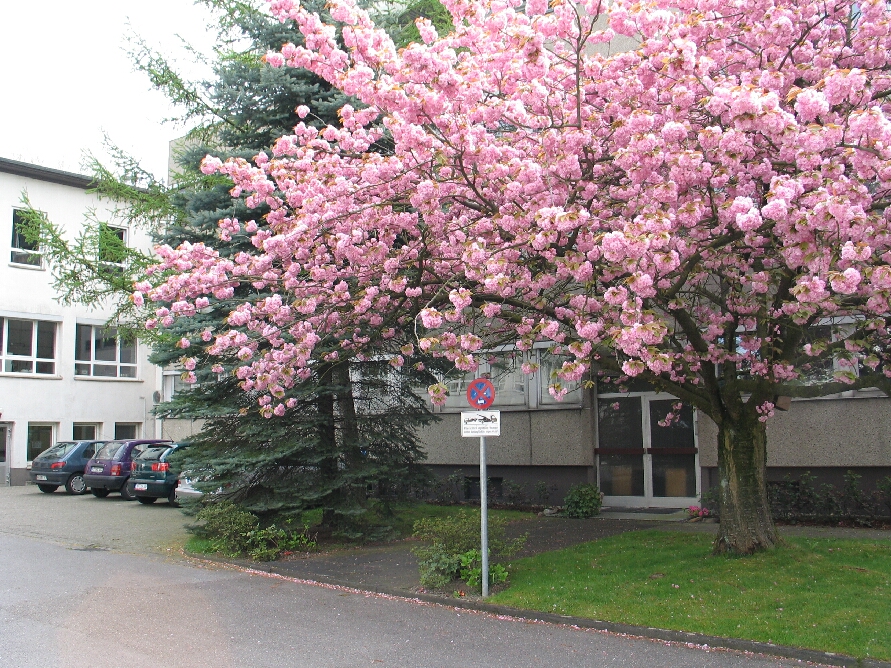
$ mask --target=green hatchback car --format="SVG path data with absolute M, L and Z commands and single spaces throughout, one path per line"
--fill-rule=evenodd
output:
M 147 448 L 132 460 L 130 478 L 127 483 L 128 490 L 140 503 L 147 504 L 154 503 L 158 498 L 166 499 L 171 506 L 177 506 L 176 495 L 176 490 L 178 483 L 179 471 L 171 467 L 170 458 L 175 452 L 185 446 L 179 444 L 158 444 Z

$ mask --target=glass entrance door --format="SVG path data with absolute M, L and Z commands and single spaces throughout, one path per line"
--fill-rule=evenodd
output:
M 699 495 L 698 456 L 693 409 L 663 394 L 640 393 L 609 396 L 601 395 L 598 399 L 598 445 L 596 449 L 600 486 L 606 505 L 646 507 L 683 507 L 695 503 Z

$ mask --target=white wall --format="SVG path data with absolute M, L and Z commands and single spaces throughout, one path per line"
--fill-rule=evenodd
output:
M 46 213 L 50 220 L 72 235 L 86 223 L 85 214 L 90 208 L 107 212 L 109 208 L 94 195 L 75 185 L 64 185 L 43 180 L 40 174 L 24 176 L 4 172 L 0 163 L 0 317 L 56 321 L 56 375 L 9 373 L 0 368 L 0 420 L 11 432 L 6 465 L 13 483 L 23 483 L 27 461 L 27 438 L 29 422 L 54 425 L 54 440 L 71 439 L 74 422 L 100 424 L 98 438 L 114 438 L 115 423 L 137 423 L 137 436 L 150 438 L 155 436 L 155 421 L 151 413 L 154 392 L 160 389 L 160 373 L 147 359 L 148 347 L 138 343 L 136 379 L 79 377 L 74 376 L 75 328 L 77 323 L 99 325 L 104 323 L 113 311 L 107 305 L 63 306 L 55 300 L 51 273 L 46 267 L 38 269 L 12 263 L 10 254 L 14 208 L 21 208 L 21 194 L 26 190 L 32 206 Z M 127 245 L 150 249 L 150 241 L 144 233 L 130 228 Z M 5 481 L 4 471 L 0 471 L 0 485 Z M 100 219 L 109 220 L 100 213 Z

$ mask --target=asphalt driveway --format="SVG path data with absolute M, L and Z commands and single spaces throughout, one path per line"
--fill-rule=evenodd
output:
M 43 494 L 33 484 L 20 487 L 0 487 L 0 533 L 49 541 L 75 549 L 110 550 L 136 554 L 155 553 L 179 557 L 181 547 L 189 535 L 184 527 L 191 519 L 163 501 L 150 505 L 124 501 L 116 492 L 102 500 L 90 494 L 75 497 L 58 490 L 51 494 Z

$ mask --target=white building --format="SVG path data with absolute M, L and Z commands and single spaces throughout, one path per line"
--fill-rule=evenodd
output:
M 150 410 L 160 397 L 161 372 L 147 361 L 148 347 L 140 343 L 128 343 L 118 338 L 114 329 L 104 327 L 113 310 L 101 306 L 64 306 L 56 301 L 51 273 L 38 248 L 31 247 L 15 227 L 22 207 L 22 196 L 25 191 L 32 205 L 72 236 L 87 223 L 86 212 L 96 210 L 97 218 L 108 223 L 129 246 L 148 250 L 151 242 L 145 234 L 112 221 L 109 207 L 89 190 L 89 177 L 0 158 L 0 484 L 20 485 L 26 482 L 28 462 L 55 441 L 73 439 L 154 438 L 158 429 Z

